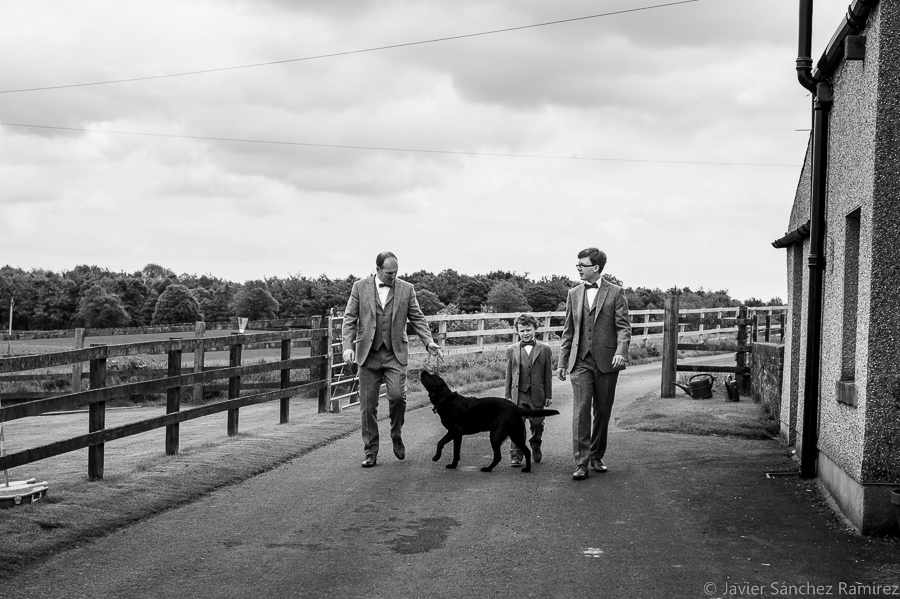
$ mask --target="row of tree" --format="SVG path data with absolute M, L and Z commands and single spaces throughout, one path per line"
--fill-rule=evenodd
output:
M 0 299 L 8 308 L 12 303 L 12 327 L 16 330 L 49 330 L 79 327 L 106 328 L 194 322 L 200 320 L 212 322 L 226 321 L 235 316 L 243 316 L 253 319 L 300 318 L 343 310 L 356 277 L 332 279 L 324 275 L 314 278 L 299 275 L 250 281 L 240 284 L 209 275 L 179 275 L 159 265 L 151 264 L 136 273 L 113 272 L 100 267 L 83 265 L 60 273 L 38 269 L 28 271 L 8 266 L 0 268 Z M 577 283 L 572 278 L 555 276 L 533 280 L 524 275 L 503 271 L 497 271 L 482 275 L 465 275 L 449 269 L 436 274 L 420 271 L 400 276 L 415 285 L 419 302 L 425 314 L 534 311 L 540 312 L 564 309 L 567 290 Z M 695 291 L 683 288 L 680 302 L 681 308 L 726 307 L 741 305 L 726 291 Z M 631 310 L 662 309 L 666 292 L 656 289 L 626 287 L 626 295 Z M 766 302 L 752 298 L 743 303 L 750 306 L 782 304 L 778 297 Z M 622 285 L 616 277 L 605 274 L 605 278 Z

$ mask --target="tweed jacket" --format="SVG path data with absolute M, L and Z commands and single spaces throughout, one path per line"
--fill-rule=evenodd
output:
M 344 314 L 342 329 L 342 350 L 354 349 L 357 364 L 361 366 L 369 355 L 375 335 L 376 305 L 379 301 L 376 287 L 377 277 L 373 276 L 354 282 Z M 404 365 L 408 365 L 408 338 L 406 325 L 408 320 L 412 330 L 426 346 L 433 341 L 428 324 L 418 304 L 414 285 L 396 278 L 387 301 L 392 301 L 392 327 L 390 333 L 393 351 L 398 361 Z
M 550 346 L 537 340 L 529 356 L 532 370 L 531 390 L 531 407 L 543 407 L 548 399 L 552 399 L 552 352 Z M 514 402 L 518 402 L 518 398 L 522 348 L 521 341 L 507 347 L 507 362 L 505 392 L 505 397 Z
M 566 313 L 560 349 L 559 367 L 565 367 L 568 373 L 572 371 L 579 352 L 578 344 L 582 327 L 594 325 L 591 352 L 601 372 L 608 373 L 620 370 L 612 366 L 612 358 L 617 354 L 628 360 L 631 335 L 631 327 L 628 308 L 623 289 L 601 278 L 595 302 L 594 323 L 582 322 L 585 292 L 584 283 L 569 290 L 566 303 Z

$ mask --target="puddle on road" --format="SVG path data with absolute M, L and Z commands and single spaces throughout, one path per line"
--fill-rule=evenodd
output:
M 409 554 L 425 553 L 442 547 L 446 541 L 452 527 L 461 525 L 456 519 L 448 517 L 438 517 L 434 518 L 426 518 L 410 521 L 404 524 L 403 528 L 411 532 L 400 532 L 396 538 L 385 543 L 394 553 Z

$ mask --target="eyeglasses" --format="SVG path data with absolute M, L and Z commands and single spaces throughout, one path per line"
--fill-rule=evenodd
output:
M 578 270 L 581 270 L 585 268 L 591 268 L 597 265 L 589 264 L 578 263 L 575 265 Z

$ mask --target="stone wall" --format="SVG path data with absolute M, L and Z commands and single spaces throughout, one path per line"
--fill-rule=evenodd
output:
M 751 389 L 753 400 L 762 404 L 767 411 L 778 422 L 780 418 L 783 386 L 784 360 L 784 345 L 780 343 L 755 342 L 753 346 L 750 362 L 751 374 Z

